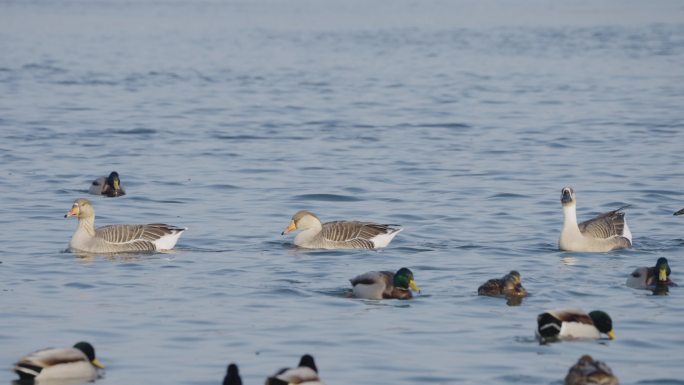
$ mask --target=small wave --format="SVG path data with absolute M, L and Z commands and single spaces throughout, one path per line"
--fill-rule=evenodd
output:
M 301 194 L 301 195 L 292 196 L 291 200 L 300 201 L 320 201 L 343 202 L 351 202 L 362 201 L 362 199 L 356 198 L 352 196 L 345 195 L 331 194 Z
M 127 134 L 136 135 L 153 134 L 157 133 L 157 131 L 153 129 L 147 128 L 132 128 L 134 129 L 122 130 L 113 130 L 112 132 L 116 134 Z

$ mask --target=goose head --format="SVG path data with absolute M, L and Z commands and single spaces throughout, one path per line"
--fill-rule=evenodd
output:
M 561 194 L 561 204 L 564 206 L 574 205 L 576 199 L 574 190 L 571 187 L 567 186 L 562 189 Z
M 79 198 L 74 201 L 71 209 L 64 216 L 65 218 L 75 216 L 79 218 L 79 219 L 84 218 L 94 217 L 95 213 L 90 201 L 84 198 Z
M 290 221 L 288 225 L 283 231 L 281 235 L 287 234 L 295 230 L 305 230 L 313 228 L 321 228 L 321 223 L 317 216 L 310 212 L 305 210 L 301 210 L 294 214 Z

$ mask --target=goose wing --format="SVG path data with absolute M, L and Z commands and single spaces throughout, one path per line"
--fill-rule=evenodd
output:
M 164 224 L 128 225 L 120 224 L 122 225 L 109 225 L 98 228 L 95 236 L 112 245 L 128 245 L 132 248 L 142 251 L 155 251 L 155 242 L 163 237 L 177 233 L 186 229 Z
M 374 248 L 375 246 L 371 239 L 381 234 L 387 234 L 397 230 L 395 225 L 379 224 L 370 222 L 350 221 L 336 221 L 323 224 L 320 236 L 326 241 L 343 243 L 351 245 L 356 248 Z
M 619 209 L 604 213 L 594 218 L 578 224 L 579 229 L 583 234 L 591 236 L 595 238 L 609 238 L 615 236 L 622 236 L 624 233 L 625 222 L 624 218 L 625 214 L 622 210 L 629 206 L 624 206 Z

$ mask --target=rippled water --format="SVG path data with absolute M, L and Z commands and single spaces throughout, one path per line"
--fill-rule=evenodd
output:
M 312 353 L 327 384 L 560 384 L 569 367 L 584 353 L 606 361 L 624 384 L 684 384 L 683 289 L 659 297 L 623 286 L 627 276 L 636 266 L 653 265 L 660 255 L 670 259 L 674 280 L 684 284 L 684 220 L 671 214 L 684 206 L 684 152 L 684 7 L 677 1 L 540 2 L 472 1 L 292 1 L 242 2 L 121 2 L 111 1 L 1 2 L 0 11 L 0 221 L 3 227 L 0 275 L 0 383 L 16 378 L 9 368 L 18 357 L 38 348 L 91 340 L 107 369 L 99 384 L 219 384 L 229 360 L 239 363 L 246 384 L 255 384 L 280 367 L 295 365 L 302 352 Z M 93 197 L 99 224 L 160 222 L 189 227 L 173 254 L 81 259 L 65 250 L 76 223 L 62 218 L 75 198 L 86 195 L 89 181 L 117 169 L 129 194 L 119 199 Z M 403 224 L 406 229 L 383 251 L 302 251 L 291 247 L 292 237 L 279 236 L 293 212 L 306 207 L 324 220 L 360 219 Z M 636 248 L 607 254 L 566 253 L 555 250 L 561 223 L 560 189 L 567 184 L 576 188 L 580 220 L 625 204 Z M 602 309 L 613 315 L 617 341 L 565 343 L 541 346 L 532 338 L 537 313 L 558 306 Z M 346 298 L 350 278 L 367 270 L 391 269 L 410 266 L 424 292 L 412 301 L 365 301 Z M 518 307 L 507 307 L 504 300 L 476 296 L 479 284 L 517 268 L 531 296 Z

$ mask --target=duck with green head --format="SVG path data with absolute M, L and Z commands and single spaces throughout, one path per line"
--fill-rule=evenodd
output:
M 62 380 L 67 380 L 89 382 L 98 378 L 97 368 L 105 368 L 95 356 L 95 352 L 93 346 L 87 342 L 80 342 L 75 344 L 72 348 L 50 348 L 37 351 L 21 358 L 15 365 L 13 370 L 17 373 L 22 381 L 38 381 L 42 382 Z
M 538 315 L 537 321 L 538 325 L 536 332 L 537 337 L 543 342 L 558 340 L 591 339 L 601 339 L 601 334 L 605 334 L 611 339 L 615 338 L 611 317 L 606 313 L 599 310 L 593 311 L 587 314 L 580 310 L 552 310 Z
M 102 195 L 110 197 L 116 197 L 125 195 L 125 191 L 121 185 L 119 175 L 116 171 L 112 171 L 107 177 L 102 177 L 98 178 L 92 182 L 89 189 L 89 193 L 95 195 Z
M 655 266 L 649 267 L 640 267 L 634 270 L 627 279 L 626 284 L 629 287 L 637 289 L 647 289 L 652 290 L 657 287 L 661 287 L 678 286 L 670 279 L 671 269 L 667 259 L 661 256 L 657 261 Z
M 420 288 L 416 284 L 412 271 L 405 267 L 403 267 L 395 273 L 388 271 L 370 271 L 349 280 L 353 286 L 352 293 L 355 298 L 373 299 L 379 300 L 382 299 L 408 299 L 412 298 L 411 290 L 420 292 Z

